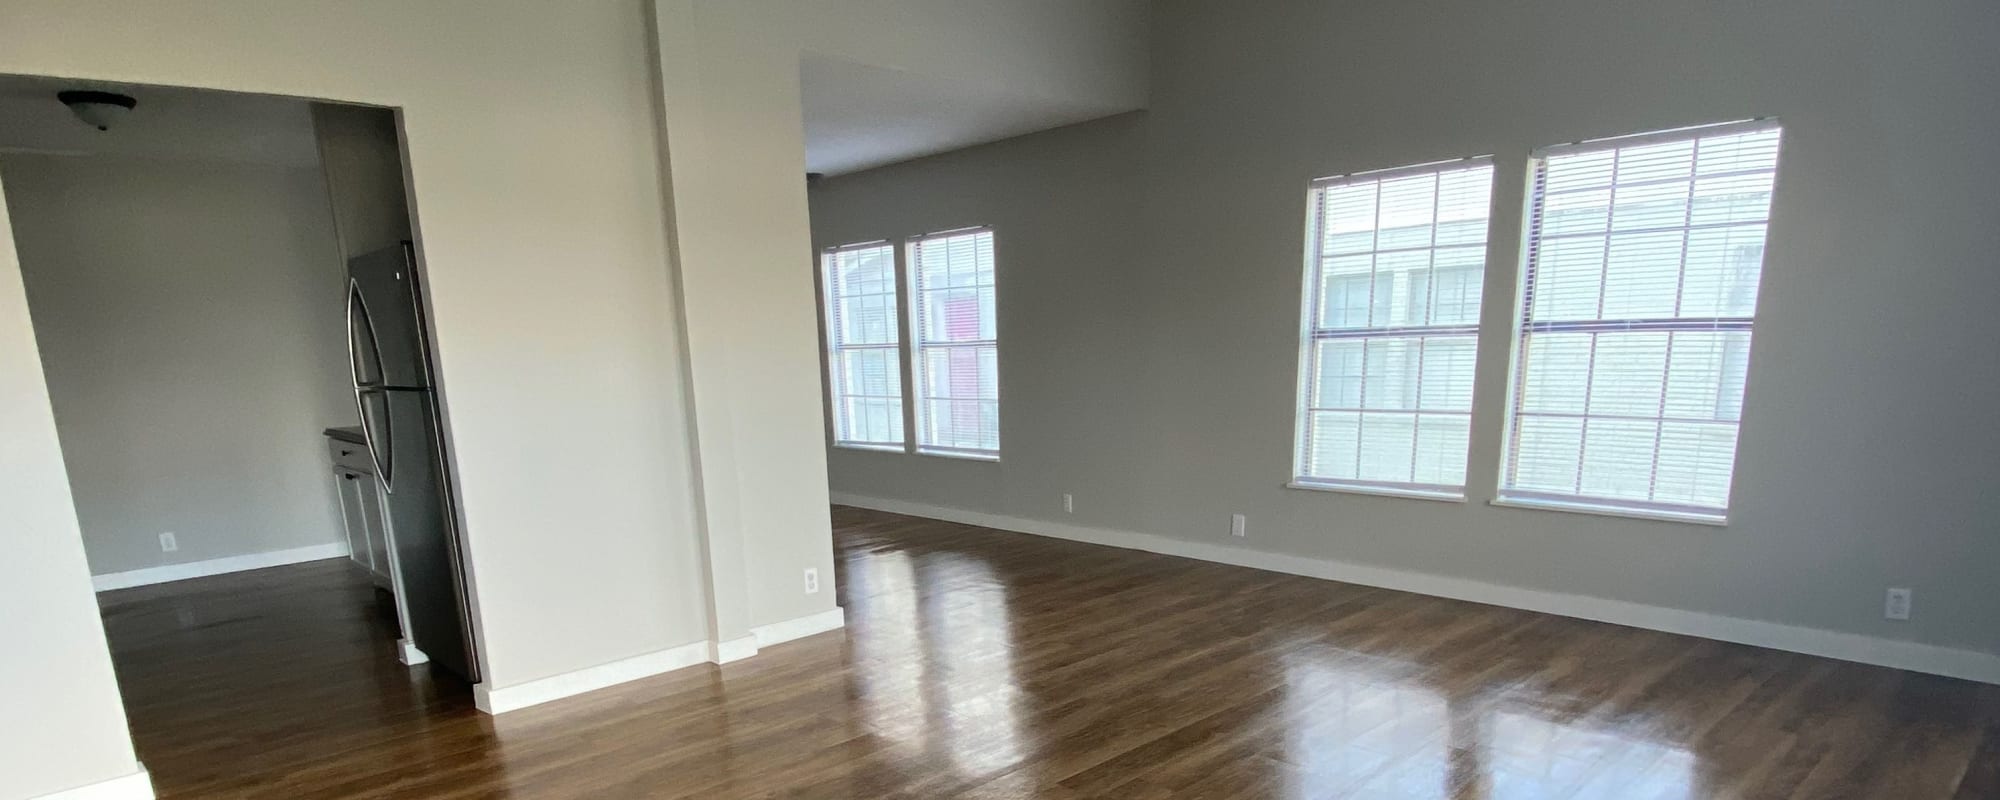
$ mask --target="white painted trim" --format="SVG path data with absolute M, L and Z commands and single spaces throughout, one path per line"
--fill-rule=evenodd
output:
M 429 657 L 416 646 L 413 641 L 407 638 L 400 638 L 398 642 L 398 661 L 407 666 L 416 666 L 429 662 Z
M 1728 527 L 1727 517 L 1649 509 L 1625 508 L 1581 502 L 1572 503 L 1552 500 L 1503 497 L 1488 500 L 1488 506 L 1539 511 L 1552 511 L 1670 522 L 1717 527 Z
M 765 647 L 829 631 L 844 628 L 844 610 L 837 606 L 828 610 L 810 615 L 767 625 L 752 628 L 752 633 L 758 646 Z
M 1462 490 L 1458 493 L 1395 488 L 1389 487 L 1309 481 L 1304 479 L 1295 479 L 1284 484 L 1291 489 L 1335 493 L 1353 494 L 1454 503 L 1466 503 L 1466 498 Z
M 474 686 L 475 707 L 489 714 L 496 715 L 707 662 L 710 642 L 699 641 L 693 643 L 624 659 L 511 686 L 494 689 L 484 682 Z
M 751 635 L 721 642 L 702 641 L 494 690 L 486 682 L 473 686 L 476 707 L 488 714 L 496 715 L 703 663 L 728 663 L 757 655 L 759 648 L 844 627 L 843 609 L 836 607 L 827 611 L 752 629 Z
M 719 642 L 712 641 L 708 642 L 708 661 L 719 665 L 741 660 L 756 655 L 759 649 L 759 642 L 753 634 L 731 640 Z
M 332 543 L 162 566 L 93 576 L 92 580 L 95 590 L 99 592 L 314 561 L 347 557 L 350 553 L 348 543 L 343 541 Z
M 1176 539 L 1150 534 L 1087 527 L 836 492 L 830 496 L 834 503 L 1018 532 L 1149 552 L 1560 615 L 1995 684 L 2000 684 L 2000 654 L 1946 647 L 1557 592 L 1488 583 L 1480 581 Z
M 37 800 L 152 800 L 155 796 L 149 775 L 142 766 L 138 771 L 113 779 L 40 796 Z

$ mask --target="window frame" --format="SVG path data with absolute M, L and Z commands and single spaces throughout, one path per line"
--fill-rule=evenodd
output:
M 1000 462 L 1002 450 L 999 445 L 1001 394 L 998 357 L 1001 334 L 999 316 L 999 282 L 1000 244 L 994 226 L 982 224 L 928 232 L 906 237 L 900 249 L 904 278 L 908 288 L 905 321 L 907 395 L 910 399 L 906 435 L 913 454 L 985 462 Z M 954 341 L 926 346 L 923 335 L 924 292 L 916 253 L 923 242 L 979 234 L 989 237 L 993 254 L 992 283 L 990 287 L 993 298 L 993 338 L 970 341 Z M 995 449 L 926 444 L 924 440 L 928 425 L 927 406 L 930 400 L 952 400 L 925 396 L 926 369 L 922 362 L 930 348 L 991 348 L 994 354 L 994 369 Z
M 909 345 L 903 325 L 905 289 L 903 283 L 901 250 L 889 239 L 883 238 L 823 247 L 814 271 L 819 285 L 823 371 L 826 381 L 826 408 L 829 445 L 837 448 L 876 452 L 909 452 L 911 438 L 910 427 L 909 379 L 905 351 Z M 841 345 L 835 326 L 839 316 L 835 306 L 844 297 L 836 291 L 836 276 L 832 274 L 833 261 L 840 253 L 884 248 L 890 253 L 891 327 L 898 339 L 892 344 Z M 897 366 L 895 379 L 901 440 L 895 442 L 843 439 L 844 401 L 841 354 L 852 350 L 892 351 Z
M 1491 155 L 1476 155 L 1375 170 L 1367 170 L 1316 178 L 1307 183 L 1302 252 L 1303 266 L 1291 475 L 1285 486 L 1294 489 L 1462 503 L 1466 501 L 1476 412 L 1477 377 L 1483 316 L 1485 274 L 1490 265 L 1496 193 L 1496 159 Z M 1321 304 L 1329 283 L 1321 279 L 1323 194 L 1326 189 L 1360 180 L 1377 182 L 1425 174 L 1440 175 L 1484 166 L 1488 173 L 1485 226 L 1481 243 L 1481 302 L 1474 303 L 1474 314 L 1468 324 L 1384 326 L 1352 329 L 1326 336 L 1318 325 Z M 1385 338 L 1423 336 L 1471 336 L 1473 349 L 1473 377 L 1465 411 L 1467 476 L 1456 486 L 1316 477 L 1307 475 L 1310 457 L 1312 404 L 1319 363 L 1315 348 L 1327 338 Z M 1372 271 L 1368 277 L 1371 298 L 1367 304 L 1372 316 L 1376 303 L 1371 297 L 1381 276 Z M 1435 298 L 1437 285 L 1433 263 L 1426 289 L 1427 298 Z M 1431 251 L 1436 249 L 1438 219 L 1433 215 Z M 1414 416 L 1422 413 L 1421 408 L 1409 411 Z M 1394 307 L 1393 297 L 1384 307 Z M 1361 369 L 1367 370 L 1365 353 Z
M 1750 348 L 1754 348 L 1756 319 L 1763 300 L 1763 284 L 1772 260 L 1770 230 L 1776 219 L 1776 198 L 1781 179 L 1785 127 L 1779 119 L 1770 116 L 1726 122 L 1702 124 L 1548 145 L 1531 150 L 1526 166 L 1518 258 L 1507 345 L 1508 366 L 1494 495 L 1488 502 L 1492 506 L 1726 527 L 1736 498 L 1737 467 L 1741 459 L 1742 431 L 1748 418 Z M 1537 248 L 1537 206 L 1542 200 L 1541 177 L 1550 156 L 1643 146 L 1775 129 L 1778 133 L 1777 154 L 1772 171 L 1771 197 L 1764 219 L 1764 243 L 1757 276 L 1757 301 L 1748 317 L 1689 317 L 1690 322 L 1730 323 L 1729 329 L 1752 334 L 1744 356 L 1746 362 L 1743 391 L 1737 401 L 1736 438 L 1731 449 L 1730 487 L 1724 507 L 1717 509 L 1665 503 L 1646 503 L 1583 495 L 1572 495 L 1508 489 L 1518 454 L 1519 422 L 1530 320 L 1530 285 Z M 1606 319 L 1548 323 L 1554 332 L 1573 327 L 1580 331 L 1603 330 Z M 1679 269 L 1686 271 L 1685 252 Z M 1584 466 L 1578 461 L 1579 481 Z M 1677 227 L 1686 232 L 1690 222 Z M 1656 442 L 1654 459 L 1660 458 Z M 1698 324 L 1682 325 L 1695 330 Z

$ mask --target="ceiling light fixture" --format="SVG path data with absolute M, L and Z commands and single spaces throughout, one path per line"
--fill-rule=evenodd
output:
M 101 131 L 106 131 L 115 122 L 121 119 L 136 106 L 136 100 L 128 95 L 92 90 L 65 90 L 57 93 L 57 97 L 79 120 Z

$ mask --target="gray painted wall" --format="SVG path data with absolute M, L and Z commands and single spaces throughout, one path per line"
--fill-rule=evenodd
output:
M 2000 427 L 1991 420 L 2000 379 L 2000 318 L 1988 310 L 2000 290 L 1995 104 L 1988 83 L 2000 70 L 2000 8 L 1987 3 L 1688 3 L 1423 0 L 1391 4 L 1164 2 L 1157 6 L 1152 109 L 1143 117 L 1100 122 L 826 181 L 811 191 L 817 245 L 977 224 L 997 226 L 1004 460 L 998 465 L 835 449 L 829 457 L 833 491 L 1225 544 L 1232 511 L 1249 515 L 1247 547 L 1520 587 L 2000 653 L 2000 609 L 1991 596 L 2000 549 Z M 1787 127 L 1728 528 L 1489 507 L 1498 476 L 1527 153 L 1551 143 L 1758 116 L 1777 116 Z M 1497 170 L 1467 503 L 1452 503 L 1289 490 L 1304 208 L 1309 178 L 1477 154 L 1496 154 Z M 1888 623 L 1880 612 L 1885 586 L 1915 588 L 1914 619 Z M 1060 493 L 1075 493 L 1075 514 L 1061 513 Z
M 343 541 L 320 429 L 355 422 L 351 398 L 345 390 L 341 268 L 324 179 L 317 167 L 121 158 L 12 155 L 1 161 L 31 311 L 90 565 L 95 575 Z M 163 530 L 176 533 L 178 551 L 163 553 L 158 538 Z
M 414 239 L 407 201 L 406 180 L 395 115 L 391 109 L 331 103 L 311 103 L 311 111 L 314 133 L 325 177 L 342 264 L 354 257 Z

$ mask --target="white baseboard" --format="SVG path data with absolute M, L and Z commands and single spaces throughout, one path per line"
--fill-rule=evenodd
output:
M 688 644 L 507 687 L 495 689 L 483 682 L 474 686 L 475 706 L 487 714 L 496 715 L 699 664 L 708 663 L 709 644 L 706 640 Z
M 139 771 L 113 779 L 40 796 L 37 800 L 151 800 L 156 797 L 148 774 L 142 767 Z
M 768 625 L 752 627 L 750 635 L 711 646 L 711 662 L 718 664 L 729 663 L 756 655 L 761 648 L 810 636 L 844 627 L 844 610 L 836 607 L 826 611 Z
M 1037 535 L 1403 591 L 1566 616 L 1989 683 L 2000 684 L 2000 654 L 1952 648 L 1579 595 L 1503 585 L 1437 575 L 1176 539 L 1157 535 L 1080 526 L 836 492 L 830 497 L 834 503 Z
M 475 706 L 489 715 L 496 715 L 704 663 L 723 664 L 745 659 L 757 654 L 760 648 L 844 627 L 844 612 L 837 607 L 827 611 L 752 629 L 751 635 L 721 642 L 702 641 L 507 687 L 495 689 L 483 682 L 474 686 Z
M 99 592 L 189 579 L 348 556 L 349 548 L 345 542 L 333 543 L 176 564 L 93 576 L 94 589 Z
M 844 610 L 837 606 L 823 612 L 767 625 L 752 628 L 752 633 L 758 647 L 765 647 L 837 629 L 844 627 Z
M 720 642 L 709 642 L 708 661 L 719 665 L 741 660 L 758 654 L 759 641 L 753 635 Z

